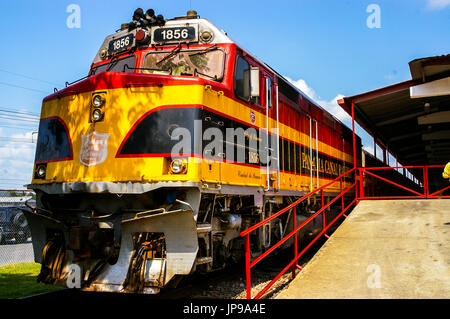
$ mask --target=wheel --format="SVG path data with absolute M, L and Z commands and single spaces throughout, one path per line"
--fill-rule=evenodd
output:
M 28 223 L 25 216 L 21 211 L 20 213 L 16 214 L 13 219 L 13 227 L 15 235 L 16 243 L 22 243 L 26 242 L 27 238 L 27 233 Z
M 13 219 L 13 224 L 17 226 L 18 228 L 22 228 L 22 229 L 28 226 L 28 223 L 25 216 L 21 211 L 20 213 L 16 214 Z

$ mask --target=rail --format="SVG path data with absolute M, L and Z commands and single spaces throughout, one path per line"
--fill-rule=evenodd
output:
M 358 199 L 362 200 L 367 199 L 429 199 L 450 198 L 450 196 L 442 195 L 438 194 L 450 189 L 450 185 L 438 190 L 431 190 L 431 187 L 429 179 L 429 170 L 435 168 L 442 168 L 446 165 L 429 165 L 427 166 L 408 166 L 384 167 L 358 168 L 359 174 L 359 186 L 360 190 Z M 407 169 L 411 171 L 421 172 L 421 185 L 417 184 L 416 190 L 410 188 L 399 184 L 377 174 L 373 171 L 380 171 L 395 170 L 398 169 Z M 380 180 L 401 189 L 409 195 L 376 195 L 368 196 L 364 184 L 364 178 L 369 176 L 374 179 Z M 445 182 L 442 179 L 441 182 Z
M 355 175 L 354 182 L 344 190 L 344 178 L 353 172 L 357 174 L 357 169 L 353 168 L 335 179 L 305 195 L 286 207 L 262 221 L 240 233 L 241 237 L 245 237 L 245 251 L 246 283 L 247 299 L 252 299 L 251 292 L 251 270 L 254 266 L 289 239 L 294 236 L 294 257 L 290 263 L 271 281 L 253 298 L 258 299 L 287 271 L 291 268 L 293 277 L 295 277 L 295 271 L 302 268 L 298 264 L 298 259 L 323 235 L 327 236 L 326 232 L 343 214 L 346 218 L 345 212 L 357 202 L 357 186 L 358 180 Z M 253 260 L 251 260 L 250 237 L 251 233 L 290 210 L 293 210 L 293 230 L 285 236 L 277 243 Z M 298 233 L 303 227 L 314 219 L 318 214 L 322 214 L 323 227 L 321 232 L 298 253 Z M 296 209 L 298 205 L 308 198 L 320 192 L 322 207 L 316 212 L 298 226 L 296 224 L 297 218 Z M 339 199 L 341 199 L 341 211 L 330 223 L 326 224 L 325 210 Z M 324 190 L 336 182 L 340 182 L 340 193 L 327 203 L 324 202 Z M 354 188 L 354 199 L 346 207 L 344 201 L 344 195 Z
M 268 283 L 262 290 L 258 292 L 254 299 L 258 299 L 262 297 L 267 290 L 288 270 L 292 268 L 292 275 L 294 278 L 296 269 L 302 269 L 298 264 L 298 259 L 323 235 L 327 236 L 326 231 L 342 216 L 347 217 L 345 214 L 352 206 L 361 200 L 370 199 L 425 199 L 450 198 L 450 196 L 442 195 L 438 195 L 450 189 L 450 185 L 438 190 L 431 190 L 429 178 L 429 170 L 435 168 L 442 168 L 446 165 L 429 165 L 427 166 L 408 166 L 386 167 L 353 168 L 335 179 L 303 196 L 291 204 L 260 222 L 240 233 L 241 237 L 245 237 L 245 253 L 246 285 L 247 299 L 252 299 L 251 274 L 251 269 L 258 263 L 293 236 L 294 238 L 294 256 L 287 266 L 282 269 L 275 278 Z M 293 230 L 279 241 L 253 260 L 251 258 L 250 235 L 256 230 L 287 212 L 293 210 Z M 404 173 L 406 169 L 416 172 L 421 172 L 421 178 L 415 176 L 420 183 L 412 182 L 417 190 L 399 184 L 375 173 L 372 171 L 391 170 L 397 169 L 403 169 Z M 399 188 L 404 192 L 412 193 L 414 195 L 368 196 L 364 186 L 367 185 L 368 177 L 374 179 L 378 179 Z M 318 214 L 322 214 L 322 231 L 298 253 L 298 233 L 303 227 L 314 219 Z M 306 199 L 320 192 L 322 203 L 321 208 L 298 226 L 296 224 L 297 211 L 297 206 Z M 326 224 L 325 210 L 339 199 L 341 199 L 341 211 L 330 223 Z M 331 200 L 325 204 L 324 199 L 324 189 L 337 182 L 340 182 L 340 192 Z M 354 182 L 345 189 L 343 189 L 344 177 L 355 172 Z M 346 207 L 344 203 L 344 195 L 354 188 L 354 193 L 350 195 L 355 197 Z

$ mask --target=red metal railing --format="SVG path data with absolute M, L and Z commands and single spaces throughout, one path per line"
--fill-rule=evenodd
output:
M 365 199 L 401 199 L 412 198 L 421 199 L 444 198 L 450 198 L 450 196 L 438 195 L 446 190 L 450 189 L 450 185 L 431 193 L 428 177 L 429 169 L 434 168 L 441 168 L 445 165 L 432 165 L 428 166 L 408 166 L 388 167 L 354 168 L 330 182 L 305 195 L 293 203 L 267 218 L 244 231 L 240 235 L 245 238 L 246 253 L 245 251 L 246 281 L 247 298 L 252 300 L 251 291 L 251 269 L 263 259 L 286 242 L 289 238 L 294 237 L 294 257 L 288 265 L 253 298 L 258 300 L 287 270 L 292 269 L 292 275 L 294 278 L 296 269 L 302 269 L 298 264 L 298 259 L 323 235 L 327 236 L 326 231 L 342 216 L 346 217 L 345 212 L 360 200 Z M 251 260 L 250 234 L 261 227 L 290 210 L 293 210 L 293 230 L 270 248 L 253 260 Z M 418 191 L 389 180 L 372 172 L 374 170 L 394 170 L 397 169 L 422 170 L 422 181 L 421 185 L 413 183 L 421 191 Z M 395 186 L 407 192 L 414 194 L 413 196 L 365 196 L 364 179 L 369 176 L 373 179 L 379 179 Z M 298 242 L 297 237 L 298 231 L 320 214 L 322 214 L 323 223 L 321 232 L 298 253 Z M 296 208 L 303 201 L 320 192 L 322 201 L 322 207 L 298 226 L 296 224 Z M 327 225 L 324 211 L 340 198 L 341 200 L 341 212 Z M 324 203 L 324 189 L 338 182 L 340 183 L 340 193 L 327 203 Z M 353 172 L 355 173 L 354 183 L 343 190 L 344 178 Z M 353 200 L 346 206 L 344 204 L 344 195 L 354 188 Z M 359 183 L 359 197 L 358 194 L 358 181 Z
M 281 272 L 253 298 L 257 299 L 261 297 L 287 270 L 292 269 L 292 275 L 295 276 L 295 269 L 302 269 L 298 264 L 298 259 L 323 235 L 327 236 L 326 232 L 334 223 L 339 218 L 343 215 L 346 217 L 345 213 L 350 207 L 356 203 L 357 199 L 357 179 L 355 178 L 353 183 L 344 190 L 344 178 L 352 173 L 357 173 L 357 169 L 353 168 L 330 182 L 305 195 L 293 203 L 262 221 L 249 228 L 241 233 L 241 237 L 245 237 L 246 247 L 245 259 L 246 263 L 246 272 L 247 298 L 251 300 L 251 270 L 255 265 L 288 240 L 289 238 L 294 237 L 294 258 Z M 293 230 L 285 236 L 277 243 L 253 260 L 251 260 L 250 238 L 250 234 L 267 223 L 287 212 L 293 209 Z M 322 214 L 323 225 L 322 230 L 301 252 L 298 252 L 297 237 L 298 231 L 320 214 Z M 296 207 L 306 199 L 320 192 L 323 206 L 316 212 L 298 226 L 296 224 Z M 339 199 L 341 199 L 341 211 L 327 226 L 325 216 L 325 210 Z M 324 190 L 336 182 L 340 182 L 340 193 L 327 203 L 324 202 Z M 344 208 L 344 195 L 353 188 L 355 189 L 354 196 L 354 200 Z
M 430 165 L 426 166 L 409 166 L 387 167 L 358 168 L 359 174 L 359 188 L 360 188 L 358 200 L 369 199 L 422 199 L 445 198 L 450 198 L 450 196 L 439 195 L 450 188 L 450 185 L 436 191 L 430 190 L 429 170 L 433 168 L 442 168 L 446 165 Z M 394 170 L 397 169 L 404 169 L 422 171 L 422 185 L 418 190 L 414 190 L 408 187 L 406 187 L 390 180 L 375 173 L 372 171 L 381 171 Z M 368 176 L 384 181 L 389 184 L 401 189 L 410 195 L 379 195 L 367 196 L 364 187 L 364 178 Z

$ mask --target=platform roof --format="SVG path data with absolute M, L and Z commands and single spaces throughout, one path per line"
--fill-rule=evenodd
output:
M 352 111 L 352 104 L 354 102 L 355 120 L 374 137 L 381 147 L 389 150 L 402 165 L 423 165 L 444 164 L 450 161 L 450 55 L 446 55 L 416 59 L 409 63 L 412 78 L 407 81 L 395 84 L 382 88 L 341 99 L 337 102 L 351 115 Z

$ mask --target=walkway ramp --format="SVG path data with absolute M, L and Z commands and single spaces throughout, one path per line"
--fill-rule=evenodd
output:
M 387 200 L 361 201 L 349 216 L 285 290 L 278 295 L 277 299 L 310 299 L 359 298 L 363 299 L 376 298 L 450 298 L 450 200 L 446 199 L 424 200 Z

